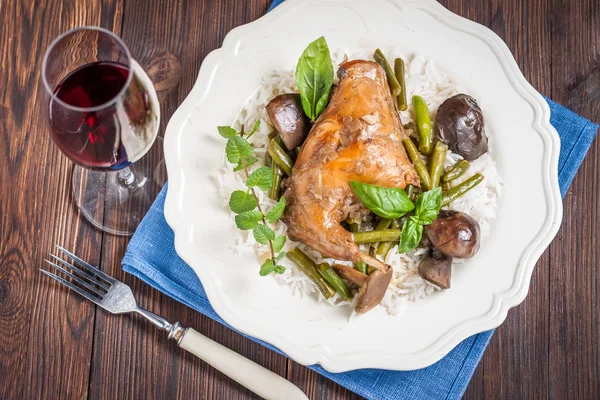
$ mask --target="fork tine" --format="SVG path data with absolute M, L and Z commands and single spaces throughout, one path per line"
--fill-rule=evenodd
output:
M 95 294 L 102 297 L 106 294 L 94 287 L 78 277 L 66 270 L 54 263 L 48 260 L 43 260 L 47 263 L 53 267 L 59 270 L 69 277 Z
M 111 287 L 105 283 L 98 277 L 92 274 L 94 272 L 89 273 L 81 270 L 76 267 L 70 263 L 60 258 L 53 254 L 49 255 L 58 261 L 65 266 L 71 269 L 80 274 L 87 279 L 107 290 Z
M 98 305 L 103 306 L 100 304 L 101 300 L 87 292 L 62 278 L 43 269 L 40 269 L 40 271 L 52 278 L 63 284 L 72 290 L 76 292 L 87 299 Z
M 57 248 L 66 254 L 78 263 L 89 271 L 102 278 L 106 280 L 108 283 L 113 284 L 117 282 L 117 280 L 104 273 L 97 268 L 91 265 L 59 245 L 56 245 Z

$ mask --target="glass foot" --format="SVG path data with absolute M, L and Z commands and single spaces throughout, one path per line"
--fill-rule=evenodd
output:
M 84 217 L 99 229 L 111 234 L 123 236 L 129 236 L 133 234 L 150 208 L 166 181 L 167 176 L 163 153 L 163 140 L 158 136 L 154 144 L 145 156 L 130 166 L 126 170 L 110 172 L 89 170 L 76 165 L 73 171 L 72 186 L 75 202 Z

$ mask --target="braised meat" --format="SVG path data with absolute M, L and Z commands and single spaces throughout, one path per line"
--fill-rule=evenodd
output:
M 284 216 L 291 236 L 325 255 L 341 260 L 363 261 L 379 269 L 388 269 L 383 263 L 361 252 L 353 240 L 352 234 L 342 227 L 341 222 L 350 217 L 355 218 L 364 215 L 368 212 L 354 194 L 349 183 L 351 179 L 380 186 L 404 188 L 408 184 L 419 185 L 419 179 L 413 166 L 406 154 L 402 141 L 406 136 L 403 129 L 387 83 L 384 70 L 377 63 L 361 60 L 354 60 L 341 65 L 338 71 L 339 83 L 332 93 L 329 105 L 313 126 L 298 156 L 285 192 L 288 205 Z

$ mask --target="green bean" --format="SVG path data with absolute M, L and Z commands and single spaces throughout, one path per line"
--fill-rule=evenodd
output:
M 271 199 L 278 201 L 280 197 L 281 187 L 282 178 L 283 172 L 280 167 L 276 164 L 274 160 L 271 160 L 272 174 L 272 184 L 268 194 Z
M 394 241 L 389 241 L 385 242 L 381 242 L 377 250 L 377 255 L 378 255 L 384 260 L 386 259 L 387 255 L 396 242 Z M 391 223 L 390 228 L 393 229 L 398 229 L 400 228 L 400 224 L 398 220 L 393 220 Z
M 458 178 L 464 174 L 468 170 L 470 165 L 468 161 L 464 160 L 460 160 L 447 172 L 443 175 L 442 180 L 445 182 L 450 182 Z
M 421 185 L 427 190 L 431 189 L 431 182 L 429 172 L 427 168 L 423 162 L 417 149 L 415 145 L 410 138 L 406 138 L 403 142 L 409 157 L 413 163 L 416 171 L 421 180 Z
M 286 175 L 291 176 L 293 166 L 293 162 L 287 154 L 274 138 L 270 143 L 267 150 L 269 154 L 273 160 L 282 170 Z
M 381 218 L 375 228 L 376 232 L 377 231 L 385 230 L 389 228 L 392 221 L 393 220 L 389 219 Z M 376 255 L 377 248 L 379 247 L 379 243 L 377 242 L 373 242 L 375 243 L 371 243 L 371 246 L 369 250 L 369 255 L 373 257 Z
M 414 110 L 415 112 L 417 129 L 419 137 L 419 151 L 425 155 L 430 155 L 433 148 L 432 144 L 431 125 L 431 120 L 429 110 L 427 104 L 423 98 L 415 94 L 412 99 Z
M 355 264 L 355 269 L 365 274 L 367 273 L 367 265 L 364 261 L 359 261 L 359 262 Z M 360 224 L 351 222 L 351 220 L 347 220 L 350 222 L 350 227 L 352 232 L 354 233 L 359 232 L 360 228 Z
M 367 270 L 368 266 L 365 262 L 361 261 L 360 260 L 357 264 L 356 262 L 355 269 L 358 271 L 362 273 L 367 274 Z
M 361 244 L 379 242 L 398 241 L 401 233 L 399 229 L 388 229 L 379 231 L 375 230 L 366 232 L 358 232 L 353 234 L 354 243 Z
M 444 182 L 442 185 L 442 191 L 445 192 L 449 190 L 450 190 L 451 186 L 449 182 Z
M 295 248 L 287 253 L 286 257 L 296 265 L 316 286 L 325 299 L 331 298 L 336 292 L 326 280 L 321 276 L 317 270 L 317 266 L 311 258 L 306 255 L 303 251 L 298 248 Z
M 441 177 L 444 171 L 444 163 L 448 147 L 444 142 L 438 141 L 435 146 L 432 155 L 430 162 L 430 166 L 431 188 L 435 188 L 439 186 Z
M 414 189 L 415 189 L 413 185 L 411 184 L 408 185 L 407 184 L 404 190 L 407 195 L 408 198 L 412 200 L 414 193 Z
M 375 230 L 383 230 L 388 229 L 392 221 L 392 220 L 384 218 L 381 218 L 376 226 Z
M 405 79 L 405 66 L 404 61 L 400 58 L 395 58 L 394 69 L 395 75 L 399 83 L 401 88 L 401 92 L 397 95 L 398 109 L 401 111 L 407 111 L 407 97 Z
M 401 91 L 401 87 L 391 67 L 380 49 L 376 49 L 373 56 L 374 60 L 380 65 L 382 66 L 386 74 L 388 83 L 393 96 L 399 95 Z
M 441 206 L 446 206 L 451 202 L 462 196 L 483 181 L 483 175 L 477 173 L 463 182 L 451 188 L 447 191 L 442 193 Z
M 352 298 L 352 294 L 350 290 L 346 284 L 336 272 L 332 269 L 330 265 L 326 263 L 318 264 L 317 270 L 322 277 L 332 286 L 341 297 L 347 300 Z

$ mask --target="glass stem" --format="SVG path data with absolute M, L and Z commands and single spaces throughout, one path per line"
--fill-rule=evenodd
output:
M 127 167 L 118 171 L 118 181 L 120 185 L 130 188 L 132 188 L 136 186 L 134 183 L 136 180 L 134 173 L 131 171 L 129 167 Z

